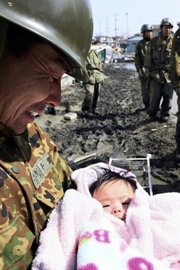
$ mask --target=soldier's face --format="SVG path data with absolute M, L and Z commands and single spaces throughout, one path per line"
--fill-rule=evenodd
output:
M 171 34 L 172 30 L 172 27 L 169 25 L 166 25 L 162 26 L 162 31 L 161 29 L 163 36 L 167 37 Z
M 54 106 L 60 105 L 61 92 L 60 85 L 61 78 L 65 72 L 65 66 L 58 53 L 48 44 L 39 44 L 34 46 L 26 58 L 17 59 L 12 56 L 7 56 L 3 63 L 3 68 L 0 72 L 0 111 L 1 109 L 0 117 L 0 121 L 15 131 L 16 134 L 20 134 L 25 131 L 27 124 L 34 121 L 34 113 L 42 114 L 43 110 L 47 105 Z
M 152 38 L 152 31 L 146 31 L 144 32 L 146 39 L 151 40 Z

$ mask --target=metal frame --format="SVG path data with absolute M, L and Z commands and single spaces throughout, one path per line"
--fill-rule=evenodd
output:
M 147 182 L 147 177 L 148 179 L 148 185 L 143 186 L 143 188 L 147 188 L 149 189 L 149 193 L 152 197 L 153 193 L 152 182 L 151 171 L 150 162 L 151 154 L 147 154 L 146 158 L 116 158 L 110 157 L 109 161 L 109 165 L 123 168 L 129 170 L 135 174 L 138 180 L 138 173 L 141 173 L 141 178 L 143 178 L 143 180 Z

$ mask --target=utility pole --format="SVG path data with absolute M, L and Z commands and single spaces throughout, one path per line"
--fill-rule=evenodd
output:
M 114 14 L 115 20 L 115 43 L 117 47 L 117 29 L 118 31 L 117 26 L 117 14 Z
M 109 24 L 108 26 L 109 21 L 108 23 L 108 17 L 107 20 L 107 42 L 109 46 L 109 26 L 108 28 Z
M 128 13 L 126 13 L 127 25 L 127 39 L 129 35 L 129 31 L 128 18 Z
M 99 34 L 101 40 L 101 20 L 99 20 Z

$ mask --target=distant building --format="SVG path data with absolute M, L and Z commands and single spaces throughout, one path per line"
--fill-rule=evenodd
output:
M 126 42 L 127 46 L 127 51 L 128 53 L 132 53 L 135 52 L 135 48 L 137 43 L 141 40 L 142 40 L 142 36 L 137 35 L 133 37 L 132 37 L 128 39 L 127 40 L 127 44 Z
M 98 40 L 102 43 L 110 44 L 114 42 L 113 38 L 112 37 L 102 36 L 98 35 L 100 36 L 95 36 L 93 40 Z

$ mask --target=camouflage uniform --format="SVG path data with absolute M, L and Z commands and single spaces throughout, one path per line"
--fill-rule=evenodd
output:
M 41 231 L 45 226 L 48 217 L 53 208 L 57 205 L 58 201 L 62 198 L 64 191 L 70 184 L 70 179 L 71 169 L 59 155 L 56 147 L 46 134 L 34 123 L 28 125 L 27 131 L 22 135 L 13 136 L 8 128 L 0 123 L 0 198 L 1 202 L 0 213 L 0 228 L 1 232 L 0 239 L 0 269 L 11 269 L 16 270 L 23 269 L 30 269 L 30 265 L 34 255 L 38 242 L 39 235 Z
M 135 66 L 137 71 L 139 75 L 139 80 L 140 80 L 142 96 L 143 102 L 146 108 L 150 107 L 149 106 L 149 93 L 148 89 L 147 80 L 145 73 L 144 63 L 145 59 L 145 55 L 148 47 L 149 41 L 146 41 L 144 38 L 137 43 L 135 50 Z
M 176 137 L 177 150 L 180 155 L 180 28 L 175 32 L 174 37 L 173 48 L 171 62 L 171 73 L 173 86 L 176 92 L 177 96 L 177 102 L 178 108 L 177 117 L 176 132 L 175 139 Z
M 85 97 L 85 98 L 82 105 L 82 109 L 83 111 L 87 111 L 94 112 L 94 111 L 96 108 L 98 98 L 100 89 L 103 82 L 103 75 L 102 64 L 100 59 L 96 51 L 91 49 L 88 55 L 87 60 L 87 66 L 86 66 L 88 73 L 89 77 L 89 81 L 87 83 L 83 83 L 86 92 Z
M 148 78 L 150 86 L 149 91 L 150 102 L 149 107 L 149 113 L 150 117 L 156 117 L 157 112 L 159 108 L 161 97 L 164 97 L 161 105 L 161 117 L 169 117 L 169 112 L 171 108 L 171 102 L 173 94 L 173 90 L 170 77 L 170 60 L 171 56 L 172 48 L 173 37 L 171 35 L 165 40 L 162 36 L 161 31 L 158 36 L 153 38 L 150 42 L 146 53 L 145 60 L 145 65 L 146 75 Z

